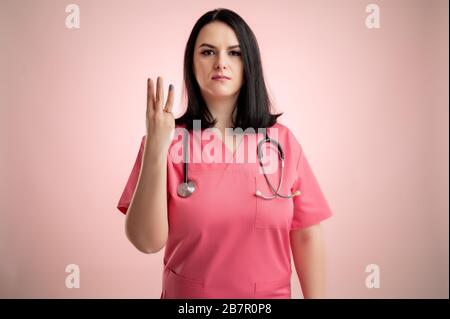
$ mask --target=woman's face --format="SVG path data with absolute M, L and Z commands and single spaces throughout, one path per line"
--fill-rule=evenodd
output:
M 243 83 L 243 65 L 239 43 L 234 31 L 227 24 L 216 21 L 205 25 L 200 31 L 195 44 L 193 63 L 194 63 L 194 73 L 203 95 L 209 98 L 234 97 L 238 94 Z M 228 80 L 214 80 L 212 77 L 219 74 L 231 78 Z

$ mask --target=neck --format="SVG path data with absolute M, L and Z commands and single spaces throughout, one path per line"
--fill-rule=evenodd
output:
M 232 119 L 236 119 L 236 113 L 235 111 L 233 115 L 232 109 L 230 112 L 211 112 L 213 116 L 217 121 L 215 125 L 213 126 L 223 131 L 227 128 L 231 128 L 233 127 L 233 123 Z
M 213 117 L 217 120 L 215 127 L 221 129 L 219 130 L 224 130 L 228 127 L 233 127 L 232 119 L 235 119 L 237 113 L 235 109 L 237 101 L 237 95 L 231 98 L 227 97 L 226 99 L 205 99 L 208 108 Z

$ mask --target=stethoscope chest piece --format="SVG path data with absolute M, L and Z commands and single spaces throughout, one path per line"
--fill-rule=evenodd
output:
M 186 183 L 184 182 L 179 184 L 177 188 L 177 194 L 181 197 L 185 198 L 191 196 L 194 192 L 196 188 L 196 184 L 192 181 L 190 181 Z

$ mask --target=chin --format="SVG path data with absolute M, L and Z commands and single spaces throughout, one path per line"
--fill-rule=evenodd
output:
M 234 91 L 228 90 L 213 89 L 209 91 L 210 95 L 218 97 L 229 97 L 234 95 L 236 93 L 232 92 Z

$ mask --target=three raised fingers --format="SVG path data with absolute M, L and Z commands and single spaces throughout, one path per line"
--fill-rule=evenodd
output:
M 156 97 L 153 91 L 154 87 L 153 82 L 150 78 L 148 79 L 147 92 L 147 107 L 150 112 L 154 111 L 158 111 L 162 110 L 166 112 L 171 112 L 173 104 L 174 96 L 174 92 L 172 83 L 169 87 L 169 91 L 168 96 L 165 106 L 163 110 L 164 97 L 163 82 L 162 76 L 157 78 L 156 93 Z

